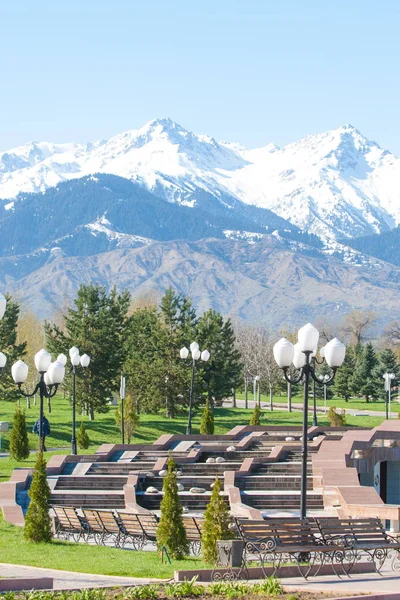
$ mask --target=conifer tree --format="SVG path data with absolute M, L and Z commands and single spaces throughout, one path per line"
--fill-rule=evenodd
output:
M 25 414 L 18 404 L 17 404 L 15 409 L 12 428 L 11 430 L 9 447 L 10 455 L 12 458 L 18 461 L 26 460 L 30 455 L 28 437 Z
M 129 444 L 131 441 L 131 439 L 135 432 L 140 426 L 140 416 L 137 414 L 134 402 L 132 397 L 129 393 L 126 397 L 124 404 L 124 436 L 125 442 Z M 122 416 L 121 407 L 119 406 L 116 412 L 116 421 L 119 428 L 122 432 Z
M 261 422 L 261 411 L 259 406 L 257 402 L 256 403 L 253 412 L 250 419 L 249 425 L 252 426 L 260 426 Z
M 46 342 L 49 351 L 56 355 L 61 352 L 68 354 L 68 350 L 73 346 L 77 346 L 82 354 L 87 353 L 91 358 L 89 367 L 85 369 L 78 369 L 76 374 L 77 396 L 92 420 L 95 412 L 108 412 L 107 400 L 119 386 L 119 380 L 125 356 L 124 335 L 128 320 L 128 312 L 130 301 L 130 295 L 127 291 L 119 294 L 114 287 L 108 294 L 102 286 L 82 284 L 77 293 L 74 307 L 69 308 L 65 316 L 65 325 L 63 329 L 54 324 L 45 323 Z
M 7 357 L 7 362 L 8 368 L 4 369 L 0 381 L 0 397 L 2 401 L 5 400 L 11 401 L 20 400 L 21 397 L 15 384 L 12 379 L 10 366 L 16 361 L 24 357 L 26 350 L 26 342 L 18 343 L 17 338 L 18 319 L 20 310 L 17 302 L 13 301 L 9 295 L 6 295 L 7 303 L 4 315 L 0 322 L 0 349 Z
M 82 422 L 78 431 L 77 435 L 77 439 L 78 447 L 81 449 L 85 449 L 89 448 L 90 444 L 90 440 L 84 422 Z
M 202 555 L 205 562 L 209 564 L 215 564 L 218 558 L 217 543 L 218 540 L 227 540 L 235 538 L 234 533 L 229 527 L 230 521 L 229 509 L 221 493 L 221 485 L 220 480 L 216 478 L 210 500 L 204 514 L 204 520 L 201 539 Z
M 353 391 L 353 380 L 355 368 L 355 361 L 354 352 L 352 347 L 347 347 L 346 351 L 346 355 L 343 364 L 337 372 L 334 381 L 334 389 L 337 396 L 344 398 L 347 403 Z
M 378 359 L 371 343 L 369 341 L 366 345 L 361 356 L 360 361 L 355 371 L 352 384 L 354 392 L 365 397 L 367 403 L 372 398 L 378 398 L 382 386 L 380 382 L 378 382 L 376 375 L 376 369 L 378 365 Z
M 214 432 L 214 416 L 212 408 L 211 408 L 209 400 L 207 399 L 202 415 L 200 427 L 200 434 L 205 435 L 205 434 L 212 435 Z
M 41 450 L 38 454 L 34 469 L 32 482 L 28 494 L 30 498 L 30 502 L 25 520 L 24 533 L 25 539 L 34 542 L 50 542 L 51 538 L 51 523 L 48 504 L 50 497 L 50 489 L 47 481 L 46 466 L 46 461 Z
M 156 534 L 157 538 L 157 546 L 160 551 L 165 546 L 171 558 L 179 560 L 183 559 L 189 552 L 189 546 L 182 518 L 183 511 L 179 500 L 176 469 L 176 465 L 172 456 L 170 455 L 167 462 L 167 472 L 163 482 L 163 498 L 161 502 L 161 515 Z

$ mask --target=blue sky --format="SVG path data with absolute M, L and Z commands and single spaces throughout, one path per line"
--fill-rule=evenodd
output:
M 68 141 L 85 141 L 105 138 L 124 130 L 139 127 L 152 118 L 168 116 L 195 132 L 208 133 L 219 139 L 240 142 L 252 147 L 272 142 L 282 145 L 311 133 L 351 123 L 382 146 L 400 155 L 399 90 L 400 1 L 396 0 L 53 0 L 0 0 L 1 91 L 0 96 L 0 149 L 4 150 L 31 140 Z

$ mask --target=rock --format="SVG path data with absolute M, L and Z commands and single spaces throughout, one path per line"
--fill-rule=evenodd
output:
M 225 459 L 226 458 L 221 457 L 217 457 L 215 460 L 216 463 L 221 463 L 226 462 Z
M 216 461 L 214 457 L 210 457 L 206 459 L 206 463 L 215 463 Z
M 146 488 L 146 493 L 151 494 L 158 494 L 159 492 L 160 491 L 156 488 L 152 486 L 150 486 Z
M 194 487 L 190 488 L 190 493 L 195 494 L 201 494 L 206 492 L 205 488 L 197 487 Z
M 226 451 L 228 452 L 232 452 L 236 451 L 236 447 L 234 446 L 229 446 Z
M 163 477 L 166 476 L 167 472 L 167 471 L 168 470 L 164 469 L 160 471 L 159 472 L 159 476 Z
M 176 472 L 176 476 L 179 477 L 181 477 L 183 473 L 182 474 L 182 470 L 177 470 Z
M 146 478 L 154 478 L 154 474 L 155 473 L 149 472 L 145 474 Z
M 184 491 L 184 485 L 180 483 L 178 483 L 177 486 L 178 491 L 180 492 Z
M 210 484 L 210 488 L 213 489 L 215 485 L 215 482 L 214 482 Z
M 183 506 L 183 513 L 185 513 L 185 514 L 189 512 L 189 508 L 187 506 Z
M 293 437 L 289 436 L 285 438 L 285 441 L 295 441 L 295 438 Z

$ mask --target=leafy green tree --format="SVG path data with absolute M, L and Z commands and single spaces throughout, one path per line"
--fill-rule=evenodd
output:
M 369 342 L 365 346 L 358 364 L 355 371 L 352 384 L 354 392 L 358 395 L 363 395 L 367 402 L 371 399 L 377 398 L 379 396 L 380 388 L 382 387 L 376 376 L 376 369 L 378 365 L 378 359 L 371 343 Z
M 46 466 L 46 461 L 42 452 L 38 452 L 37 458 L 34 469 L 32 482 L 28 494 L 30 498 L 30 502 L 25 520 L 24 533 L 25 539 L 34 542 L 50 542 L 51 538 L 51 523 L 48 504 L 50 497 L 50 489 L 47 481 Z
M 167 463 L 167 472 L 163 482 L 163 498 L 161 502 L 161 515 L 156 534 L 157 538 L 157 546 L 160 551 L 164 546 L 172 558 L 179 560 L 183 559 L 189 552 L 189 546 L 182 518 L 183 510 L 179 500 L 176 470 L 176 465 L 172 456 L 169 456 Z
M 124 436 L 125 442 L 129 444 L 131 441 L 131 439 L 135 432 L 140 426 L 140 417 L 136 411 L 135 405 L 132 397 L 129 393 L 125 398 L 124 405 Z M 122 433 L 122 417 L 121 406 L 119 406 L 116 412 L 116 421 L 119 428 Z
M 30 455 L 28 437 L 25 414 L 17 403 L 15 410 L 11 432 L 9 445 L 10 455 L 12 458 L 18 461 L 26 460 Z
M 229 540 L 235 537 L 234 532 L 229 528 L 231 521 L 228 507 L 221 493 L 221 484 L 220 479 L 216 478 L 210 500 L 204 514 L 204 521 L 201 538 L 202 554 L 204 561 L 209 564 L 215 564 L 218 558 L 217 543 L 218 540 Z
M 19 400 L 21 397 L 15 384 L 12 379 L 10 366 L 16 361 L 24 357 L 26 350 L 26 342 L 18 343 L 17 339 L 19 314 L 20 312 L 19 304 L 11 299 L 10 295 L 6 295 L 7 303 L 5 314 L 0 322 L 0 349 L 7 357 L 7 367 L 3 372 L 0 378 L 0 400 L 12 401 Z
M 82 422 L 78 431 L 77 436 L 77 443 L 79 448 L 81 449 L 85 449 L 89 448 L 90 444 L 90 440 L 84 422 Z
M 210 309 L 199 318 L 196 330 L 196 340 L 199 344 L 201 349 L 207 349 L 210 353 L 210 359 L 205 363 L 199 362 L 197 371 L 204 384 L 200 384 L 197 388 L 201 390 L 201 386 L 203 385 L 211 406 L 221 404 L 223 399 L 231 395 L 232 389 L 237 387 L 242 383 L 243 370 L 240 354 L 236 344 L 234 329 L 229 318 L 225 321 L 220 313 Z
M 336 395 L 344 398 L 347 403 L 353 393 L 353 380 L 356 362 L 353 348 L 349 346 L 346 350 L 346 355 L 343 363 L 337 372 L 334 381 L 334 390 Z
M 200 434 L 207 434 L 212 435 L 214 432 L 214 416 L 212 408 L 211 408 L 209 400 L 207 399 L 202 415 L 200 427 Z
M 261 422 L 261 410 L 257 402 L 256 403 L 250 419 L 249 425 L 252 426 L 260 426 Z
M 87 285 L 83 283 L 78 290 L 74 308 L 69 308 L 65 316 L 65 326 L 63 330 L 55 324 L 45 323 L 46 340 L 49 350 L 55 354 L 62 352 L 67 353 L 72 346 L 77 346 L 82 354 L 84 352 L 90 355 L 91 359 L 89 367 L 85 369 L 77 369 L 77 397 L 92 420 L 95 412 L 108 412 L 108 398 L 118 389 L 120 375 L 125 357 L 124 335 L 128 321 L 128 312 L 130 301 L 130 296 L 128 292 L 118 293 L 114 287 L 107 295 L 105 288 L 93 284 Z

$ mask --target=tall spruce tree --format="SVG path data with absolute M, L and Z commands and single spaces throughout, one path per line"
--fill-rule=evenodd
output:
M 46 461 L 43 455 L 43 452 L 39 452 L 36 461 L 34 469 L 32 482 L 28 494 L 30 498 L 30 502 L 25 520 L 24 533 L 25 539 L 34 542 L 50 542 L 51 538 L 51 523 L 48 504 L 50 497 L 50 489 L 47 481 L 46 466 Z
M 200 427 L 200 434 L 205 435 L 210 435 L 214 434 L 214 415 L 208 399 L 207 399 L 202 415 Z
M 369 342 L 365 346 L 358 364 L 355 371 L 352 384 L 353 389 L 356 394 L 364 396 L 367 402 L 378 397 L 382 386 L 376 376 L 376 369 L 378 365 L 378 359 L 372 344 Z
M 65 326 L 63 330 L 55 324 L 45 323 L 45 332 L 48 349 L 55 354 L 62 352 L 67 353 L 72 346 L 77 346 L 82 354 L 84 352 L 90 355 L 91 359 L 89 367 L 85 369 L 77 369 L 77 398 L 93 420 L 95 412 L 108 412 L 108 400 L 119 387 L 119 380 L 125 358 L 124 336 L 128 321 L 128 312 L 130 301 L 130 294 L 126 292 L 118 293 L 114 287 L 107 295 L 105 288 L 94 284 L 87 285 L 83 283 L 78 290 L 74 308 L 69 308 L 65 316 Z
M 349 346 L 346 349 L 346 355 L 343 364 L 337 372 L 334 381 L 334 390 L 336 395 L 344 398 L 347 403 L 353 393 L 353 380 L 355 368 L 355 359 L 353 347 Z
M 26 460 L 29 456 L 30 453 L 29 448 L 29 443 L 26 422 L 25 414 L 18 404 L 16 404 L 12 427 L 10 437 L 9 447 L 10 455 L 13 459 L 19 461 Z
M 219 312 L 210 309 L 200 317 L 197 326 L 196 337 L 201 349 L 207 349 L 210 353 L 210 358 L 208 362 L 199 364 L 198 372 L 203 381 L 206 394 L 211 406 L 221 404 L 224 398 L 231 395 L 233 389 L 240 385 L 242 381 L 243 368 L 239 351 L 236 344 L 235 335 L 230 319 L 225 320 Z
M 26 343 L 22 342 L 18 343 L 17 339 L 19 314 L 20 310 L 18 303 L 12 300 L 10 296 L 6 294 L 7 304 L 5 313 L 0 323 L 0 346 L 1 350 L 7 357 L 7 368 L 4 370 L 0 379 L 0 400 L 13 401 L 21 398 L 16 385 L 12 380 L 10 366 L 16 361 L 24 357 L 26 350 Z
M 179 499 L 176 469 L 176 465 L 172 456 L 169 456 L 167 463 L 167 472 L 163 482 L 163 497 L 160 508 L 161 515 L 156 534 L 158 550 L 162 550 L 164 546 L 172 558 L 179 560 L 183 559 L 189 552 L 189 545 L 182 518 L 183 510 Z
M 201 538 L 202 546 L 202 555 L 205 562 L 209 564 L 215 564 L 218 558 L 217 543 L 218 540 L 229 540 L 235 537 L 234 533 L 229 526 L 231 521 L 228 507 L 221 493 L 221 481 L 217 478 L 214 484 L 212 493 L 204 514 L 204 521 Z

